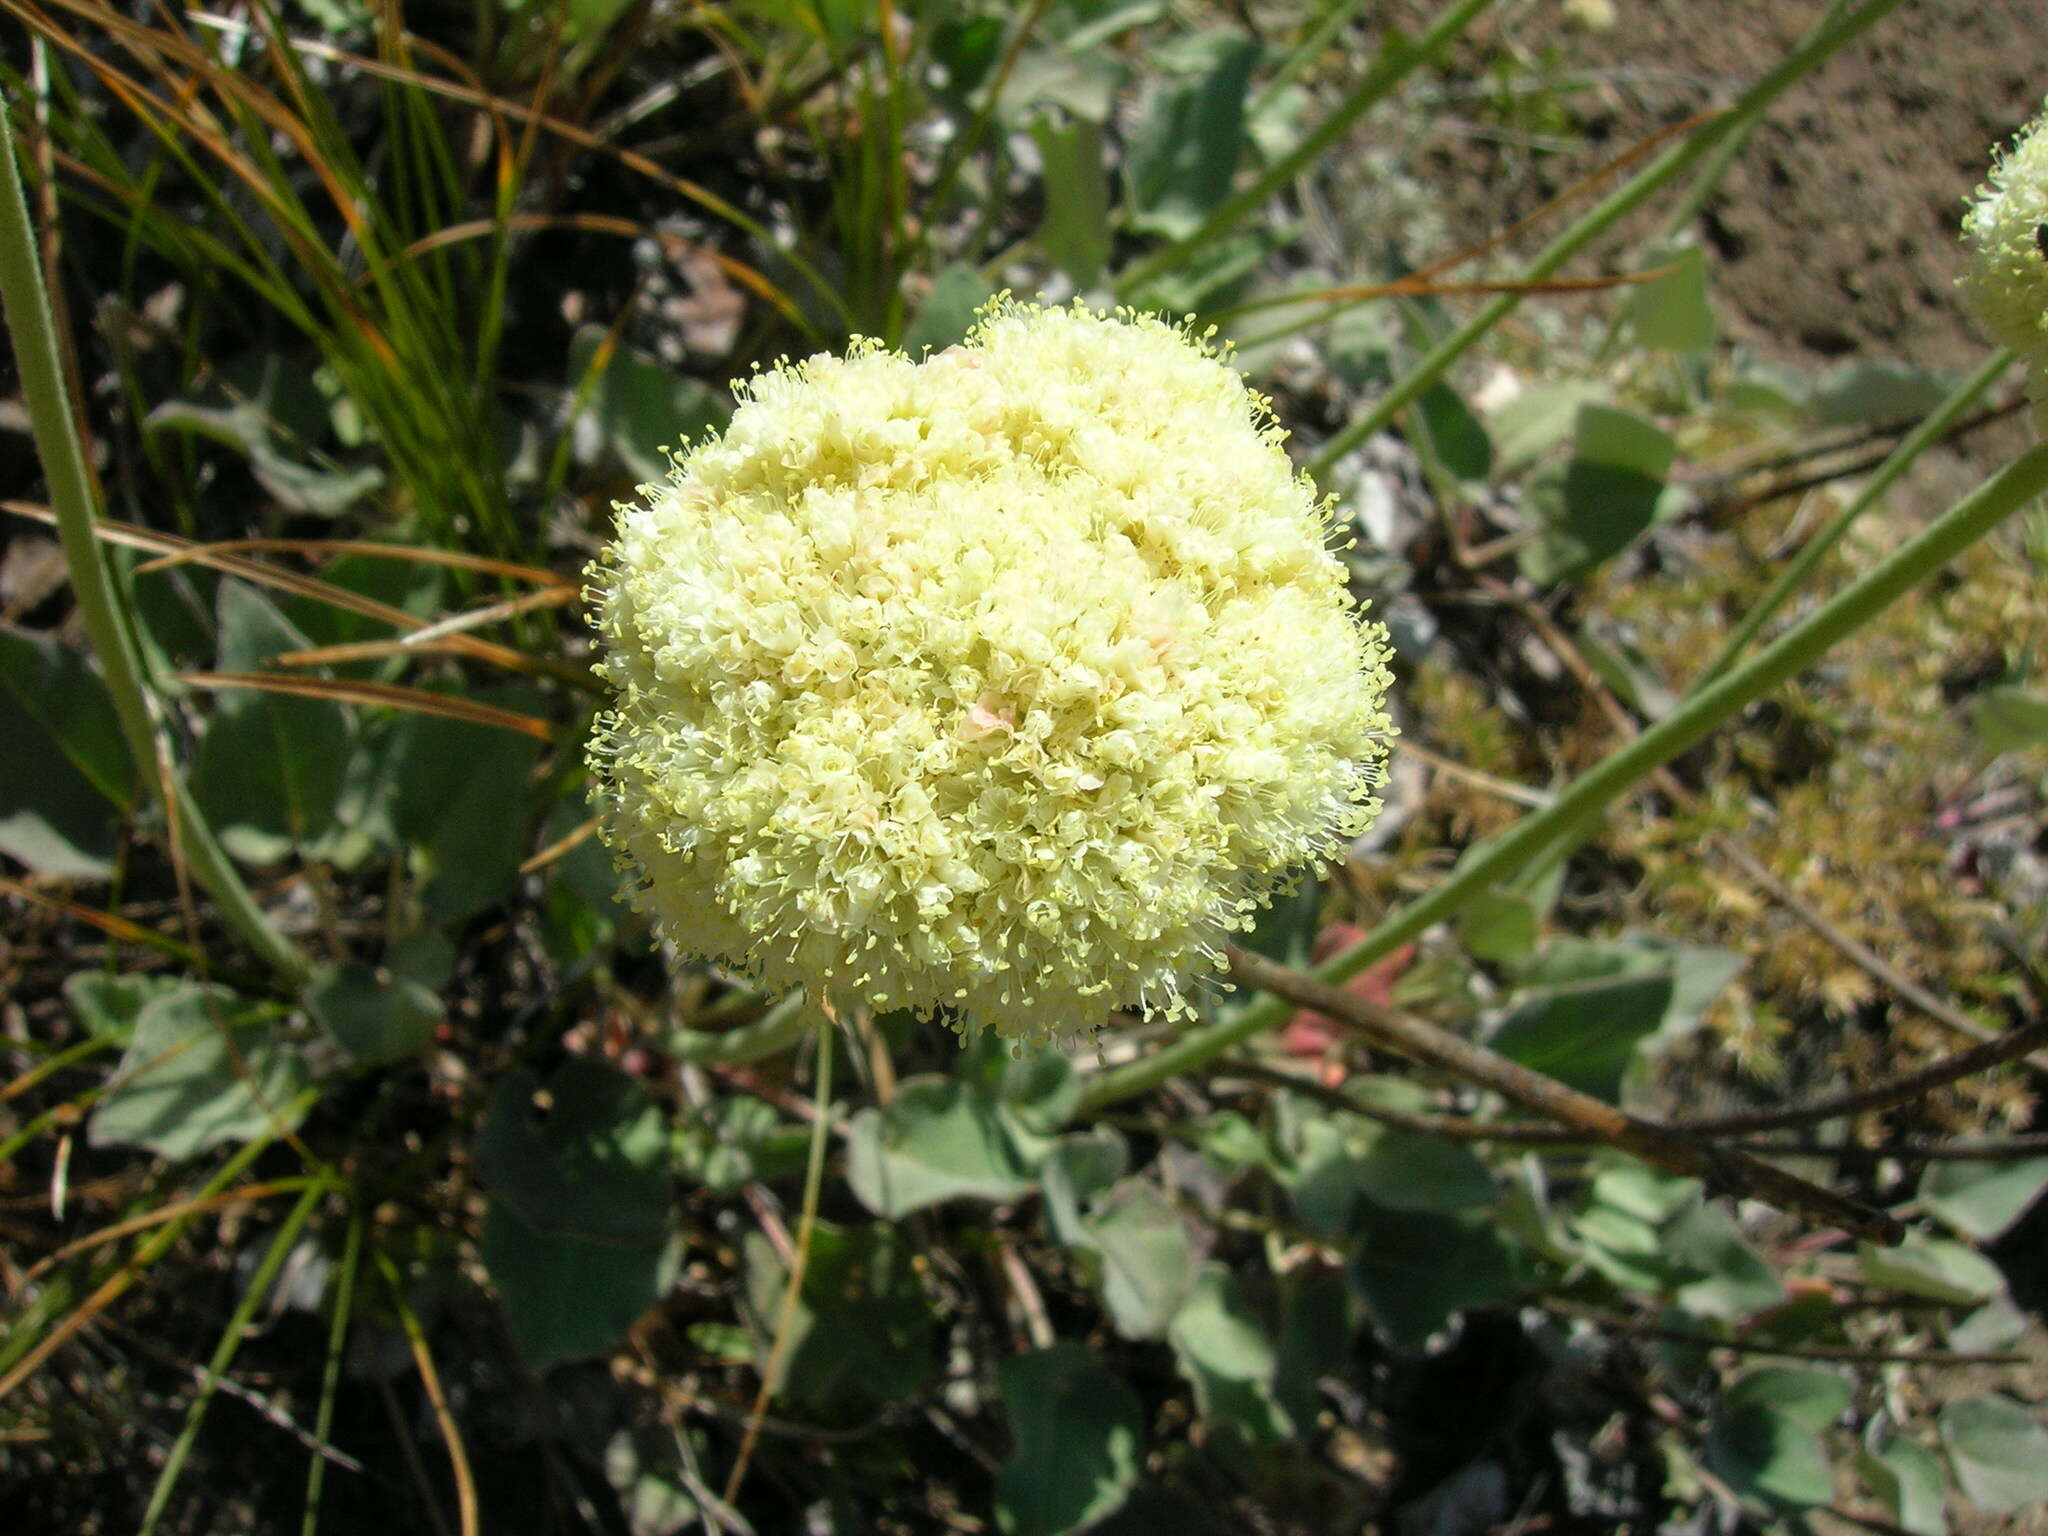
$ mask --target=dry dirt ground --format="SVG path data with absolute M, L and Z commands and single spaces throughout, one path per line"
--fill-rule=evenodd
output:
M 1726 336 L 1760 356 L 1814 371 L 1841 360 L 1898 361 L 1961 374 L 1982 359 L 1986 343 L 1955 292 L 1962 257 L 1957 234 L 1965 197 L 1983 180 L 1990 146 L 2007 138 L 2041 107 L 2048 90 L 2048 4 L 2041 0 L 1911 0 L 1781 98 L 1696 220 Z M 1537 153 L 1513 138 L 1444 138 L 1431 147 L 1424 179 L 1449 191 L 1451 239 L 1472 242 L 1528 212 L 1597 162 L 1663 126 L 1725 101 L 1799 44 L 1828 9 L 1822 0 L 1612 0 L 1613 26 L 1592 32 L 1565 23 L 1562 3 L 1500 9 L 1492 42 L 1506 42 L 1526 58 L 1554 47 L 1562 76 L 1594 79 L 1560 98 L 1591 145 L 1576 152 Z M 1925 495 L 1955 494 L 2018 449 L 2029 430 L 2013 422 L 1978 435 L 1966 451 L 1920 477 Z M 1410 25 L 1434 7 L 1403 4 Z

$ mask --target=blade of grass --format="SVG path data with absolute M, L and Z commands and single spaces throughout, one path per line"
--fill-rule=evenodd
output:
M 207 554 L 203 547 L 179 536 L 103 518 L 98 520 L 93 531 L 101 541 L 164 553 L 180 554 L 193 563 L 383 622 L 408 632 L 422 631 L 434 622 L 319 579 L 234 555 Z M 459 654 L 521 673 L 546 673 L 579 688 L 589 689 L 595 686 L 587 671 L 466 635 L 452 635 L 445 643 Z M 51 510 L 16 501 L 0 501 L 0 510 L 55 526 L 58 519 Z
M 775 1390 L 790 1340 L 813 1239 L 832 1120 L 830 1110 L 835 1020 L 827 1007 L 824 1027 L 819 1031 L 813 1116 L 798 1230 L 768 1358 L 762 1367 L 760 1384 L 746 1424 L 739 1452 L 722 1494 L 724 1504 L 735 1506 Z
M 0 1346 L 0 1356 L 11 1362 L 0 1379 L 0 1401 L 5 1399 L 59 1349 L 143 1277 L 149 1268 L 174 1246 L 198 1211 L 166 1224 L 138 1247 L 131 1258 L 96 1288 L 90 1296 L 55 1326 L 43 1331 L 25 1323 Z M 199 1191 L 199 1200 L 216 1193 L 241 1174 L 274 1140 L 268 1133 L 256 1136 L 235 1152 Z M 319 1096 L 319 1089 L 308 1089 L 293 1103 L 293 1113 L 310 1106 Z
M 1723 676 L 1761 630 L 1861 516 L 1878 502 L 1925 450 L 1933 444 L 2014 364 L 2016 354 L 2002 348 L 1959 385 L 1897 445 L 1881 466 L 1783 568 L 1691 684 L 1694 692 Z
M 0 295 L 37 447 L 42 461 L 77 606 L 92 641 L 129 750 L 143 778 L 153 784 L 168 781 L 165 808 L 196 878 L 215 897 L 231 925 L 275 969 L 297 983 L 311 974 L 308 960 L 260 908 L 213 835 L 177 773 L 158 776 L 148 770 L 158 761 L 159 743 L 139 651 L 95 535 L 98 512 L 58 360 L 54 326 L 16 163 L 11 123 L 0 110 Z
M 1272 106 L 1282 91 L 1310 67 L 1326 51 L 1338 32 L 1363 6 L 1363 0 L 1327 0 L 1320 15 L 1313 19 L 1271 74 L 1251 104 L 1247 115 L 1255 116 Z
M 118 915 L 40 890 L 5 877 L 0 877 L 0 894 L 47 907 L 83 922 L 117 941 L 138 945 L 166 955 L 191 968 L 198 968 L 203 958 L 195 949 L 170 936 L 142 926 Z M 215 965 L 214 973 L 226 976 L 234 973 Z
M 188 672 L 177 674 L 180 681 L 192 686 L 213 689 L 239 688 L 339 701 L 365 706 L 385 706 L 487 726 L 551 742 L 555 737 L 555 727 L 546 720 L 498 708 L 458 696 L 360 680 L 319 678 L 285 674 Z
M 1929 526 L 1754 656 L 1681 702 L 1677 707 L 1559 792 L 1550 807 L 1525 818 L 1470 857 L 1449 880 L 1381 922 L 1365 938 L 1321 964 L 1312 974 L 1321 982 L 1336 986 L 1462 909 L 1472 900 L 1599 813 L 1623 792 L 1700 740 L 1741 709 L 1788 681 L 2048 488 L 2048 447 L 2044 445 L 1992 477 Z M 1267 994 L 1219 1021 L 1192 1029 L 1152 1055 L 1093 1075 L 1082 1090 L 1081 1108 L 1091 1113 L 1148 1091 L 1174 1076 L 1198 1069 L 1234 1046 L 1285 1021 L 1292 1006 Z
M 217 1381 L 230 1367 L 258 1305 L 268 1296 L 277 1274 L 328 1187 L 323 1183 L 307 1188 L 280 1227 L 223 1330 L 202 1379 L 201 1387 L 189 1407 L 180 1433 L 166 1457 L 140 1525 L 139 1536 L 152 1536 L 171 1498 L 215 1394 Z
M 1414 70 L 1440 53 L 1492 4 L 1494 0 L 1453 0 L 1418 38 L 1383 55 L 1337 107 L 1316 129 L 1245 187 L 1216 208 L 1193 232 L 1146 255 L 1117 276 L 1114 285 L 1118 297 L 1129 300 L 1154 280 L 1227 233 L 1326 153 L 1363 115 L 1392 92 Z
M 325 1447 L 329 1442 L 342 1361 L 351 1319 L 363 1234 L 363 1218 L 359 1210 L 351 1214 L 339 1268 L 318 1405 L 312 1433 L 316 1443 Z M 326 1457 L 317 1453 L 310 1459 L 301 1536 L 316 1536 L 319 1506 L 325 1478 Z
M 246 1204 L 288 1193 L 319 1193 L 331 1187 L 333 1181 L 321 1175 L 294 1177 L 240 1186 L 213 1196 L 163 1205 L 117 1222 L 59 1247 L 39 1260 L 25 1272 L 25 1278 L 34 1280 L 68 1258 L 184 1216 Z
M 301 54 L 387 78 L 404 79 L 430 93 L 463 104 L 497 112 L 514 121 L 537 123 L 542 130 L 560 139 L 611 158 L 635 172 L 657 182 L 753 238 L 791 267 L 843 320 L 848 318 L 838 287 L 799 254 L 780 246 L 766 226 L 702 186 L 669 172 L 645 155 L 611 144 L 577 124 L 469 86 L 401 68 L 310 39 L 289 38 L 290 47 Z M 194 23 L 230 34 L 251 32 L 250 26 L 234 18 L 194 10 L 187 17 Z
M 385 1281 L 445 1444 L 456 1489 L 460 1536 L 479 1536 L 478 1509 L 475 1486 L 466 1448 L 448 1404 L 423 1329 L 406 1296 L 399 1270 L 387 1254 L 380 1252 L 375 1257 Z
M 55 1053 L 0 1088 L 0 1105 L 8 1102 L 60 1071 L 113 1047 L 114 1041 L 108 1038 L 95 1036 L 77 1042 Z
M 1521 274 L 1524 279 L 1544 278 L 1743 127 L 1759 118 L 1785 91 L 1902 4 L 1905 0 L 1873 0 L 1786 58 L 1745 93 L 1732 111 L 1713 120 L 1687 141 L 1675 146 L 1598 204 L 1530 261 Z M 1311 476 L 1323 477 L 1338 460 L 1387 424 L 1520 302 L 1519 296 L 1507 293 L 1492 300 L 1436 345 L 1358 419 L 1340 431 L 1311 458 L 1306 467 Z
M 137 567 L 136 575 L 150 573 L 217 554 L 267 553 L 294 553 L 312 558 L 353 555 L 462 569 L 543 586 L 581 586 L 579 581 L 551 570 L 452 550 L 363 540 L 329 540 L 269 538 L 246 538 L 190 544 Z

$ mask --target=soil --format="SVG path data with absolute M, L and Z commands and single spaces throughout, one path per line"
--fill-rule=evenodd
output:
M 1954 292 L 1962 259 L 1957 234 L 1965 197 L 1983 178 L 1989 150 L 2039 111 L 2048 83 L 2048 9 L 2036 0 L 1922 0 L 1904 5 L 1781 98 L 1721 182 L 1697 224 L 1715 266 L 1710 279 L 1731 338 L 1767 356 L 1809 365 L 1857 355 L 1965 371 L 1983 356 L 1984 339 Z M 1514 13 L 1492 40 L 1528 57 L 1554 46 L 1563 72 L 1598 74 L 1596 87 L 1568 95 L 1566 107 L 1591 142 L 1588 155 L 1544 156 L 1535 175 L 1503 175 L 1494 160 L 1528 153 L 1506 141 L 1491 156 L 1472 143 L 1445 147 L 1453 185 L 1469 205 L 1453 217 L 1480 230 L 1522 215 L 1596 161 L 1670 123 L 1726 101 L 1806 38 L 1827 7 L 1814 0 L 1614 0 L 1615 24 L 1608 30 L 1559 32 L 1552 7 Z

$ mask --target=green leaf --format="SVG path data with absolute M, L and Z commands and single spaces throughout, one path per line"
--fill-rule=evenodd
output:
M 0 849 L 43 875 L 88 879 L 107 873 L 117 846 L 119 817 L 132 805 L 132 772 L 118 721 L 103 682 L 81 655 L 52 640 L 0 626 L 0 742 Z
M 1494 449 L 1485 425 L 1454 389 L 1440 380 L 1423 391 L 1415 400 L 1413 424 L 1419 428 L 1424 444 L 1442 469 L 1461 482 L 1485 481 L 1493 471 Z
M 1398 1349 L 1417 1350 L 1464 1309 L 1506 1303 L 1522 1289 L 1512 1253 L 1488 1214 L 1397 1210 L 1371 1206 L 1358 1221 L 1358 1234 L 1347 1262 L 1346 1277 L 1382 1333 Z
M 516 882 L 518 866 L 528 850 L 534 803 L 529 782 L 541 745 L 530 737 L 483 725 L 409 712 L 393 723 L 387 748 L 391 787 L 388 804 L 394 835 L 414 848 L 414 864 L 423 881 L 419 896 L 429 916 L 445 921 L 464 919 L 500 901 Z M 530 708 L 533 696 L 522 689 L 479 690 L 468 696 L 514 710 Z
M 962 342 L 974 325 L 975 318 L 994 292 L 974 266 L 959 262 L 938 272 L 917 314 L 905 331 L 903 350 L 915 357 L 927 350 L 938 351 Z
M 1537 941 L 1538 915 L 1535 903 L 1526 897 L 1492 887 L 1468 903 L 1459 920 L 1459 939 L 1465 950 L 1475 958 L 1513 969 L 1521 966 L 1533 955 Z
M 1185 1221 L 1153 1183 L 1133 1176 L 1114 1185 L 1080 1221 L 1084 1249 L 1097 1257 L 1103 1303 L 1118 1331 L 1126 1338 L 1152 1338 L 1162 1335 L 1193 1289 L 1196 1274 L 1194 1248 Z
M 1850 1381 L 1838 1374 L 1813 1367 L 1767 1366 L 1748 1370 L 1724 1393 L 1724 1406 L 1732 1409 L 1755 1405 L 1779 1412 L 1806 1430 L 1818 1433 L 1833 1424 L 1848 1407 L 1852 1396 Z
M 1576 643 L 1588 662 L 1624 704 L 1654 721 L 1671 711 L 1679 699 L 1648 656 L 1622 634 L 1590 615 L 1577 630 Z
M 491 1195 L 536 1231 L 603 1242 L 659 1245 L 671 1225 L 668 1141 L 659 1109 L 638 1081 L 595 1057 L 567 1057 L 544 1084 L 523 1067 L 505 1072 L 493 1089 L 474 1149 L 475 1172 Z
M 1814 388 L 1808 402 L 1811 417 L 1822 426 L 1879 425 L 1916 420 L 1929 414 L 1952 393 L 1958 381 L 1951 376 L 1897 362 L 1848 363 L 1831 370 Z
M 1505 479 L 1518 474 L 1572 435 L 1581 406 L 1604 398 L 1605 387 L 1589 381 L 1565 381 L 1554 384 L 1539 384 L 1524 388 L 1490 414 L 1495 476 Z
M 1782 1305 L 1785 1291 L 1773 1268 L 1742 1235 L 1732 1215 L 1700 1197 L 1663 1227 L 1659 1239 L 1660 1251 L 1680 1272 L 1698 1277 L 1684 1279 L 1670 1290 L 1675 1301 L 1693 1315 L 1731 1322 Z
M 1024 1151 L 992 1096 L 956 1079 L 924 1077 L 905 1080 L 887 1105 L 862 1110 L 852 1121 L 847 1150 L 847 1182 L 855 1194 L 875 1215 L 894 1218 L 959 1196 L 993 1201 L 1017 1198 L 1031 1187 L 1037 1163 Z
M 1759 413 L 1789 418 L 1804 413 L 1811 392 L 1808 382 L 1798 371 L 1786 365 L 1769 363 L 1750 358 L 1742 360 L 1741 371 L 1728 383 L 1721 400 L 1729 410 Z
M 2013 1348 L 2027 1332 L 2029 1318 L 2004 1293 L 2000 1293 L 1948 1329 L 1948 1341 L 1951 1348 L 1960 1351 L 2001 1351 Z
M 934 28 L 928 52 L 943 74 L 938 93 L 957 102 L 964 101 L 983 84 L 1001 54 L 1004 27 L 1000 18 L 993 16 L 965 16 L 949 13 Z
M 132 1039 L 139 1011 L 150 1001 L 190 990 L 192 983 L 181 977 L 154 975 L 126 975 L 96 971 L 74 973 L 63 982 L 63 995 L 75 1018 L 93 1035 L 125 1045 Z
M 997 1373 L 1016 1451 L 996 1476 L 995 1499 L 998 1526 L 1009 1536 L 1063 1536 L 1104 1518 L 1124 1502 L 1138 1478 L 1144 1419 L 1141 1403 L 1126 1381 L 1101 1365 L 1092 1351 L 1077 1343 L 1063 1342 L 1004 1362 Z
M 2048 1188 L 2048 1156 L 2006 1164 L 1932 1161 L 1920 1180 L 1918 1198 L 1936 1218 L 1967 1236 L 1984 1242 L 1997 1237 L 2018 1220 Z
M 1353 1231 L 1367 1208 L 1424 1211 L 1458 1211 L 1491 1204 L 1499 1192 L 1489 1168 L 1468 1146 L 1372 1123 L 1361 1119 L 1341 1126 L 1335 1121 L 1310 1122 L 1302 1127 L 1294 1192 L 1296 1212 L 1306 1226 L 1334 1237 Z
M 279 506 L 291 511 L 327 518 L 340 516 L 384 484 L 384 472 L 375 465 L 339 466 L 310 463 L 288 450 L 289 441 L 264 405 L 252 399 L 221 407 L 171 399 L 151 410 L 143 425 L 147 433 L 174 431 L 206 437 L 244 455 L 254 478 Z
M 1669 976 L 1673 994 L 1656 1036 L 1664 1041 L 1690 1030 L 1743 964 L 1741 955 L 1726 949 L 1680 943 L 1649 934 L 1636 933 L 1617 940 L 1587 940 L 1564 936 L 1550 939 L 1522 977 L 1528 986 L 1565 987 L 1589 981 L 1626 977 Z
M 415 1056 L 428 1045 L 445 1013 L 440 997 L 429 987 L 357 961 L 323 965 L 314 972 L 305 1001 L 314 1018 L 355 1062 L 367 1065 L 384 1064 Z
M 475 1168 L 491 1199 L 481 1244 L 485 1266 L 505 1305 L 507 1321 L 523 1359 L 533 1371 L 606 1350 L 658 1299 L 672 1280 L 678 1255 L 672 1231 L 666 1138 L 659 1109 L 638 1082 L 594 1057 L 569 1057 L 544 1084 L 521 1067 L 505 1073 L 493 1090 L 475 1146 Z
M 735 1095 L 714 1100 L 676 1132 L 673 1149 L 677 1170 L 686 1178 L 721 1193 L 729 1193 L 750 1182 L 772 1180 L 803 1167 L 809 1134 L 803 1127 L 784 1124 L 773 1107 L 757 1098 Z
M 1108 179 L 1105 166 L 1101 125 L 1076 116 L 1057 121 L 1047 114 L 1033 118 L 1029 129 L 1040 153 L 1045 210 L 1035 236 L 1049 263 L 1083 290 L 1093 287 L 1100 278 L 1111 249 Z
M 721 430 L 729 418 L 727 406 L 702 382 L 675 374 L 655 359 L 622 346 L 613 352 L 603 374 L 591 388 L 577 426 L 580 458 L 589 463 L 608 458 L 644 484 L 665 481 L 672 451 Z M 588 376 L 607 333 L 602 326 L 581 327 L 570 341 L 569 376 L 574 388 Z
M 1832 1502 L 1832 1472 L 1825 1450 L 1816 1436 L 1789 1414 L 1754 1402 L 1730 1406 L 1715 1414 L 1710 1424 L 1705 1458 L 1708 1468 L 1740 1495 L 1776 1508 L 1798 1510 Z
M 1987 750 L 1996 753 L 2022 750 L 2048 743 L 2048 697 L 2012 686 L 2002 686 L 1986 690 L 1971 701 L 1969 715 L 1971 727 Z
M 1949 1402 L 1939 1413 L 1939 1431 L 1962 1492 L 1981 1510 L 1993 1514 L 2011 1513 L 2048 1499 L 2048 1433 L 2034 1413 L 2003 1396 L 1976 1396 Z
M 1525 482 L 1531 507 L 1547 526 L 1541 539 L 1525 547 L 1521 565 L 1530 579 L 1548 583 L 1575 575 L 1618 554 L 1651 526 L 1676 452 L 1673 438 L 1645 416 L 1589 401 L 1578 408 L 1573 456 L 1560 474 L 1539 471 Z
M 1275 1397 L 1297 1426 L 1314 1424 L 1327 1405 L 1319 1384 L 1350 1358 L 1354 1341 L 1365 1320 L 1364 1309 L 1342 1274 L 1305 1266 L 1279 1278 L 1282 1316 L 1274 1382 Z
M 1167 10 L 1165 0 L 1061 0 L 1048 9 L 1044 24 L 1048 35 L 1058 38 L 1063 48 L 1072 53 L 1097 49 L 1136 27 L 1157 19 Z
M 1011 1200 L 1027 1191 L 1053 1147 L 1053 1136 L 1071 1113 L 1082 1089 L 1064 1052 L 1046 1048 L 1011 1057 L 1007 1042 L 990 1037 L 973 1043 L 951 1077 L 908 1077 L 888 1104 L 856 1113 L 846 1145 L 846 1183 L 876 1217 L 896 1217 L 960 1196 L 982 1200 Z
M 1300 968 L 1309 963 L 1317 934 L 1326 890 L 1320 881 L 1304 880 L 1293 891 L 1277 896 L 1258 916 L 1253 928 L 1239 941 L 1245 948 L 1285 966 Z
M 1713 344 L 1716 328 L 1709 297 L 1703 254 L 1696 245 L 1650 252 L 1645 261 L 1646 268 L 1670 265 L 1673 271 L 1631 289 L 1624 313 L 1639 346 L 1661 350 L 1687 352 L 1704 351 Z
M 274 863 L 296 848 L 303 852 L 332 828 L 353 746 L 354 722 L 348 710 L 336 702 L 254 690 L 230 689 L 219 692 L 193 768 L 192 791 L 230 853 L 250 863 Z M 308 637 L 291 625 L 269 599 L 242 582 L 228 581 L 220 586 L 218 669 L 224 672 L 266 671 L 277 654 L 309 647 Z
M 1228 1268 L 1214 1262 L 1203 1265 L 1187 1298 L 1171 1322 L 1168 1335 L 1181 1372 L 1193 1388 L 1198 1414 L 1207 1423 L 1230 1426 L 1252 1442 L 1283 1443 L 1292 1436 L 1292 1421 L 1273 1395 L 1277 1359 L 1272 1343 L 1244 1301 Z
M 694 1444 L 684 1438 L 690 1433 L 679 1428 L 669 1432 L 652 1424 L 616 1431 L 604 1447 L 603 1468 L 606 1480 L 618 1498 L 619 1510 L 630 1536 L 680 1536 L 704 1518 L 699 1504 L 682 1486 L 689 1480 L 687 1457 Z
M 1640 1043 L 1660 1030 L 1674 999 L 1674 982 L 1667 973 L 1617 978 L 1526 994 L 1502 1022 L 1489 1042 L 1494 1050 L 1512 1060 L 1555 1077 L 1583 1091 L 1618 1103 L 1623 1077 Z
M 997 115 L 1006 126 L 1016 127 L 1044 106 L 1055 106 L 1068 115 L 1097 124 L 1106 124 L 1128 70 L 1116 54 L 1103 49 L 1074 52 L 1059 47 L 1027 48 L 1014 67 L 998 104 Z
M 1961 1306 L 1981 1303 L 2004 1289 L 2004 1278 L 1993 1263 L 1971 1249 L 1953 1241 L 1910 1232 L 1901 1244 L 1886 1249 L 1865 1243 L 1859 1249 L 1864 1282 L 1876 1287 L 1893 1289 Z
M 1675 1218 L 1699 1200 L 1703 1189 L 1699 1181 L 1649 1166 L 1621 1153 L 1607 1155 L 1594 1178 L 1591 1195 L 1597 1203 L 1659 1227 Z
M 1886 1507 L 1893 1521 L 1914 1536 L 1946 1536 L 1945 1499 L 1940 1464 L 1935 1454 L 1903 1434 L 1891 1434 L 1881 1446 L 1867 1445 L 1859 1457 L 1859 1466 L 1872 1491 Z
M 505 1200 L 490 1200 L 480 1240 L 480 1255 L 504 1306 L 507 1325 L 522 1361 L 537 1375 L 560 1362 L 590 1357 L 610 1349 L 672 1285 L 680 1257 L 679 1245 L 664 1238 L 641 1241 L 603 1240 L 530 1225 Z
M 244 1000 L 226 988 L 186 983 L 150 998 L 136 1011 L 132 1038 L 108 1089 L 98 1103 L 89 1122 L 89 1140 L 93 1146 L 139 1146 L 170 1160 L 186 1159 L 217 1145 L 243 1142 L 277 1128 L 291 1129 L 304 1112 L 291 1106 L 309 1079 L 300 1049 L 279 1039 L 276 1010 Z
M 1047 1230 L 1054 1240 L 1069 1246 L 1083 1246 L 1089 1238 L 1083 1223 L 1085 1212 L 1127 1173 L 1129 1161 L 1128 1147 L 1121 1133 L 1113 1127 L 1097 1126 L 1086 1132 L 1062 1138 L 1048 1155 L 1040 1170 Z
M 1260 1169 L 1277 1174 L 1281 1171 L 1281 1160 L 1265 1133 L 1239 1112 L 1227 1109 L 1206 1115 L 1188 1125 L 1187 1130 L 1206 1159 L 1221 1172 Z
M 820 1405 L 851 1398 L 885 1402 L 907 1398 L 923 1387 L 933 1370 L 932 1346 L 938 1321 L 913 1264 L 914 1252 L 904 1233 L 884 1222 L 846 1228 L 823 1220 L 814 1225 L 811 1250 L 776 1389 Z M 787 1273 L 767 1238 L 752 1232 L 745 1241 L 747 1309 L 756 1341 L 755 1360 L 766 1362 L 786 1289 Z
M 1245 146 L 1245 100 L 1251 72 L 1260 50 L 1256 40 L 1228 32 L 1205 39 L 1208 62 L 1205 73 L 1190 83 L 1162 85 L 1155 92 L 1128 147 L 1124 165 L 1133 227 L 1176 240 L 1190 235 L 1229 194 L 1233 176 Z

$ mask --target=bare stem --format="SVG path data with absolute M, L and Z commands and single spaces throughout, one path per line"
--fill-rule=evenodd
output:
M 1238 979 L 1349 1024 L 1375 1042 L 1418 1063 L 1448 1071 L 1598 1143 L 1614 1146 L 1667 1171 L 1704 1180 L 1712 1192 L 1761 1199 L 1779 1208 L 1880 1243 L 1896 1243 L 1904 1233 L 1893 1217 L 1727 1147 L 1641 1118 L 1427 1023 L 1289 970 L 1258 955 L 1233 947 L 1230 952 L 1231 971 Z

